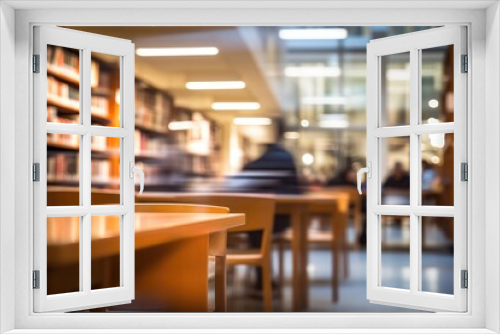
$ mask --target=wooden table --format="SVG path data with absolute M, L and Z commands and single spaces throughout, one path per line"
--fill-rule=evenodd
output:
M 299 312 L 308 308 L 308 279 L 307 275 L 308 255 L 308 227 L 311 215 L 318 214 L 325 214 L 331 217 L 335 236 L 335 250 L 332 255 L 333 286 L 338 287 L 339 277 L 339 254 L 340 246 L 344 240 L 345 229 L 349 204 L 349 195 L 344 193 L 326 194 L 310 194 L 285 195 L 279 194 L 244 194 L 248 196 L 265 197 L 274 199 L 276 203 L 276 213 L 290 215 L 293 232 L 292 244 L 293 272 L 292 279 L 293 301 L 292 311 Z M 183 198 L 191 199 L 194 193 L 147 193 L 136 197 L 136 202 L 182 202 Z M 236 195 L 230 193 L 201 193 L 196 196 L 225 196 Z M 335 288 L 332 292 L 332 299 L 337 300 L 339 291 Z
M 191 312 L 203 312 L 208 310 L 208 256 L 216 256 L 216 270 L 223 276 L 216 279 L 216 311 L 225 311 L 225 295 L 220 296 L 220 289 L 225 283 L 226 230 L 244 224 L 244 214 L 192 213 L 135 213 L 135 279 L 136 299 L 141 296 L 153 297 L 162 311 Z M 53 269 L 62 274 L 68 266 L 74 265 L 78 268 L 79 254 L 78 234 L 73 233 L 78 229 L 79 220 L 69 217 L 65 223 L 60 220 L 48 220 L 47 250 L 48 254 L 48 268 Z M 103 216 L 103 219 L 96 221 L 97 226 L 93 226 L 92 247 L 92 262 L 118 255 L 120 250 L 119 221 L 113 216 Z

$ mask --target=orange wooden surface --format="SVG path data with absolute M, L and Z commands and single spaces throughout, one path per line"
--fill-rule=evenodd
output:
M 135 249 L 138 250 L 184 239 L 204 235 L 219 231 L 223 231 L 244 224 L 244 214 L 190 213 L 135 213 Z M 48 266 L 55 266 L 73 263 L 78 261 L 78 230 L 79 220 L 72 217 L 47 218 L 47 236 Z M 119 250 L 119 220 L 114 216 L 99 216 L 106 219 L 100 220 L 100 225 L 92 229 L 96 234 L 92 236 L 92 258 L 106 257 L 117 254 Z

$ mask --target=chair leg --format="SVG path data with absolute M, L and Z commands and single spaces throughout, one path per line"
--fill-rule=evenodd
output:
M 226 282 L 226 260 L 225 256 L 216 256 L 215 273 L 215 312 L 225 312 L 227 311 Z
M 340 248 L 338 244 L 338 240 L 334 239 L 332 243 L 332 302 L 336 303 L 338 301 L 338 297 L 339 269 L 339 252 Z
M 283 295 L 284 281 L 284 242 L 282 241 L 278 241 L 278 281 L 277 283 L 278 295 L 281 300 Z
M 343 244 L 343 278 L 346 279 L 349 275 L 349 244 L 347 239 L 344 235 Z
M 272 281 L 271 264 L 270 259 L 266 259 L 263 264 L 262 267 L 262 283 L 263 291 L 264 311 L 267 312 L 272 312 Z

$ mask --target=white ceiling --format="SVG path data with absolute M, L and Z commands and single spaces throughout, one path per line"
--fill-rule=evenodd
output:
M 277 116 L 281 115 L 280 100 L 272 84 L 273 78 L 268 77 L 265 69 L 267 60 L 262 58 L 263 52 L 259 52 L 261 42 L 255 27 L 70 27 L 79 30 L 132 40 L 136 47 L 175 47 L 198 46 L 216 46 L 219 50 L 219 54 L 215 56 L 187 57 L 141 57 L 136 55 L 136 76 L 159 88 L 164 89 L 172 94 L 176 105 L 199 111 L 207 112 L 212 118 L 224 118 L 236 116 Z M 220 81 L 222 80 L 241 80 L 246 82 L 246 88 L 239 90 L 189 90 L 184 87 L 187 81 Z M 261 105 L 261 111 L 211 111 L 211 102 L 252 102 L 257 100 Z

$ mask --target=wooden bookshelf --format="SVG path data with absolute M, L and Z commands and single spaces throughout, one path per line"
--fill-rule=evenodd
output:
M 142 79 L 136 78 L 135 97 L 135 151 L 136 165 L 146 173 L 146 188 L 156 190 L 175 190 L 183 183 L 175 179 L 175 175 L 196 176 L 206 177 L 216 175 L 219 146 L 217 142 L 217 124 L 201 114 L 188 109 L 174 106 L 174 100 L 169 93 L 155 87 Z M 75 50 L 51 46 L 48 55 L 47 77 L 48 75 L 47 122 L 80 124 L 79 81 L 79 53 Z M 91 82 L 92 95 L 91 118 L 92 124 L 116 127 L 120 126 L 120 106 L 117 97 L 120 87 L 119 63 L 108 63 L 104 59 L 92 57 Z M 48 138 L 47 146 L 48 162 L 48 183 L 51 189 L 58 186 L 78 187 L 79 181 L 78 161 L 79 145 L 77 136 L 50 134 Z M 92 186 L 110 190 L 119 188 L 120 170 L 120 138 L 94 138 L 97 146 L 92 143 Z M 193 121 L 193 117 L 211 133 L 206 144 L 201 137 L 196 139 L 203 148 L 202 152 L 196 152 L 196 145 L 191 145 L 194 135 L 192 131 L 170 131 L 167 124 L 175 120 L 186 120 Z

